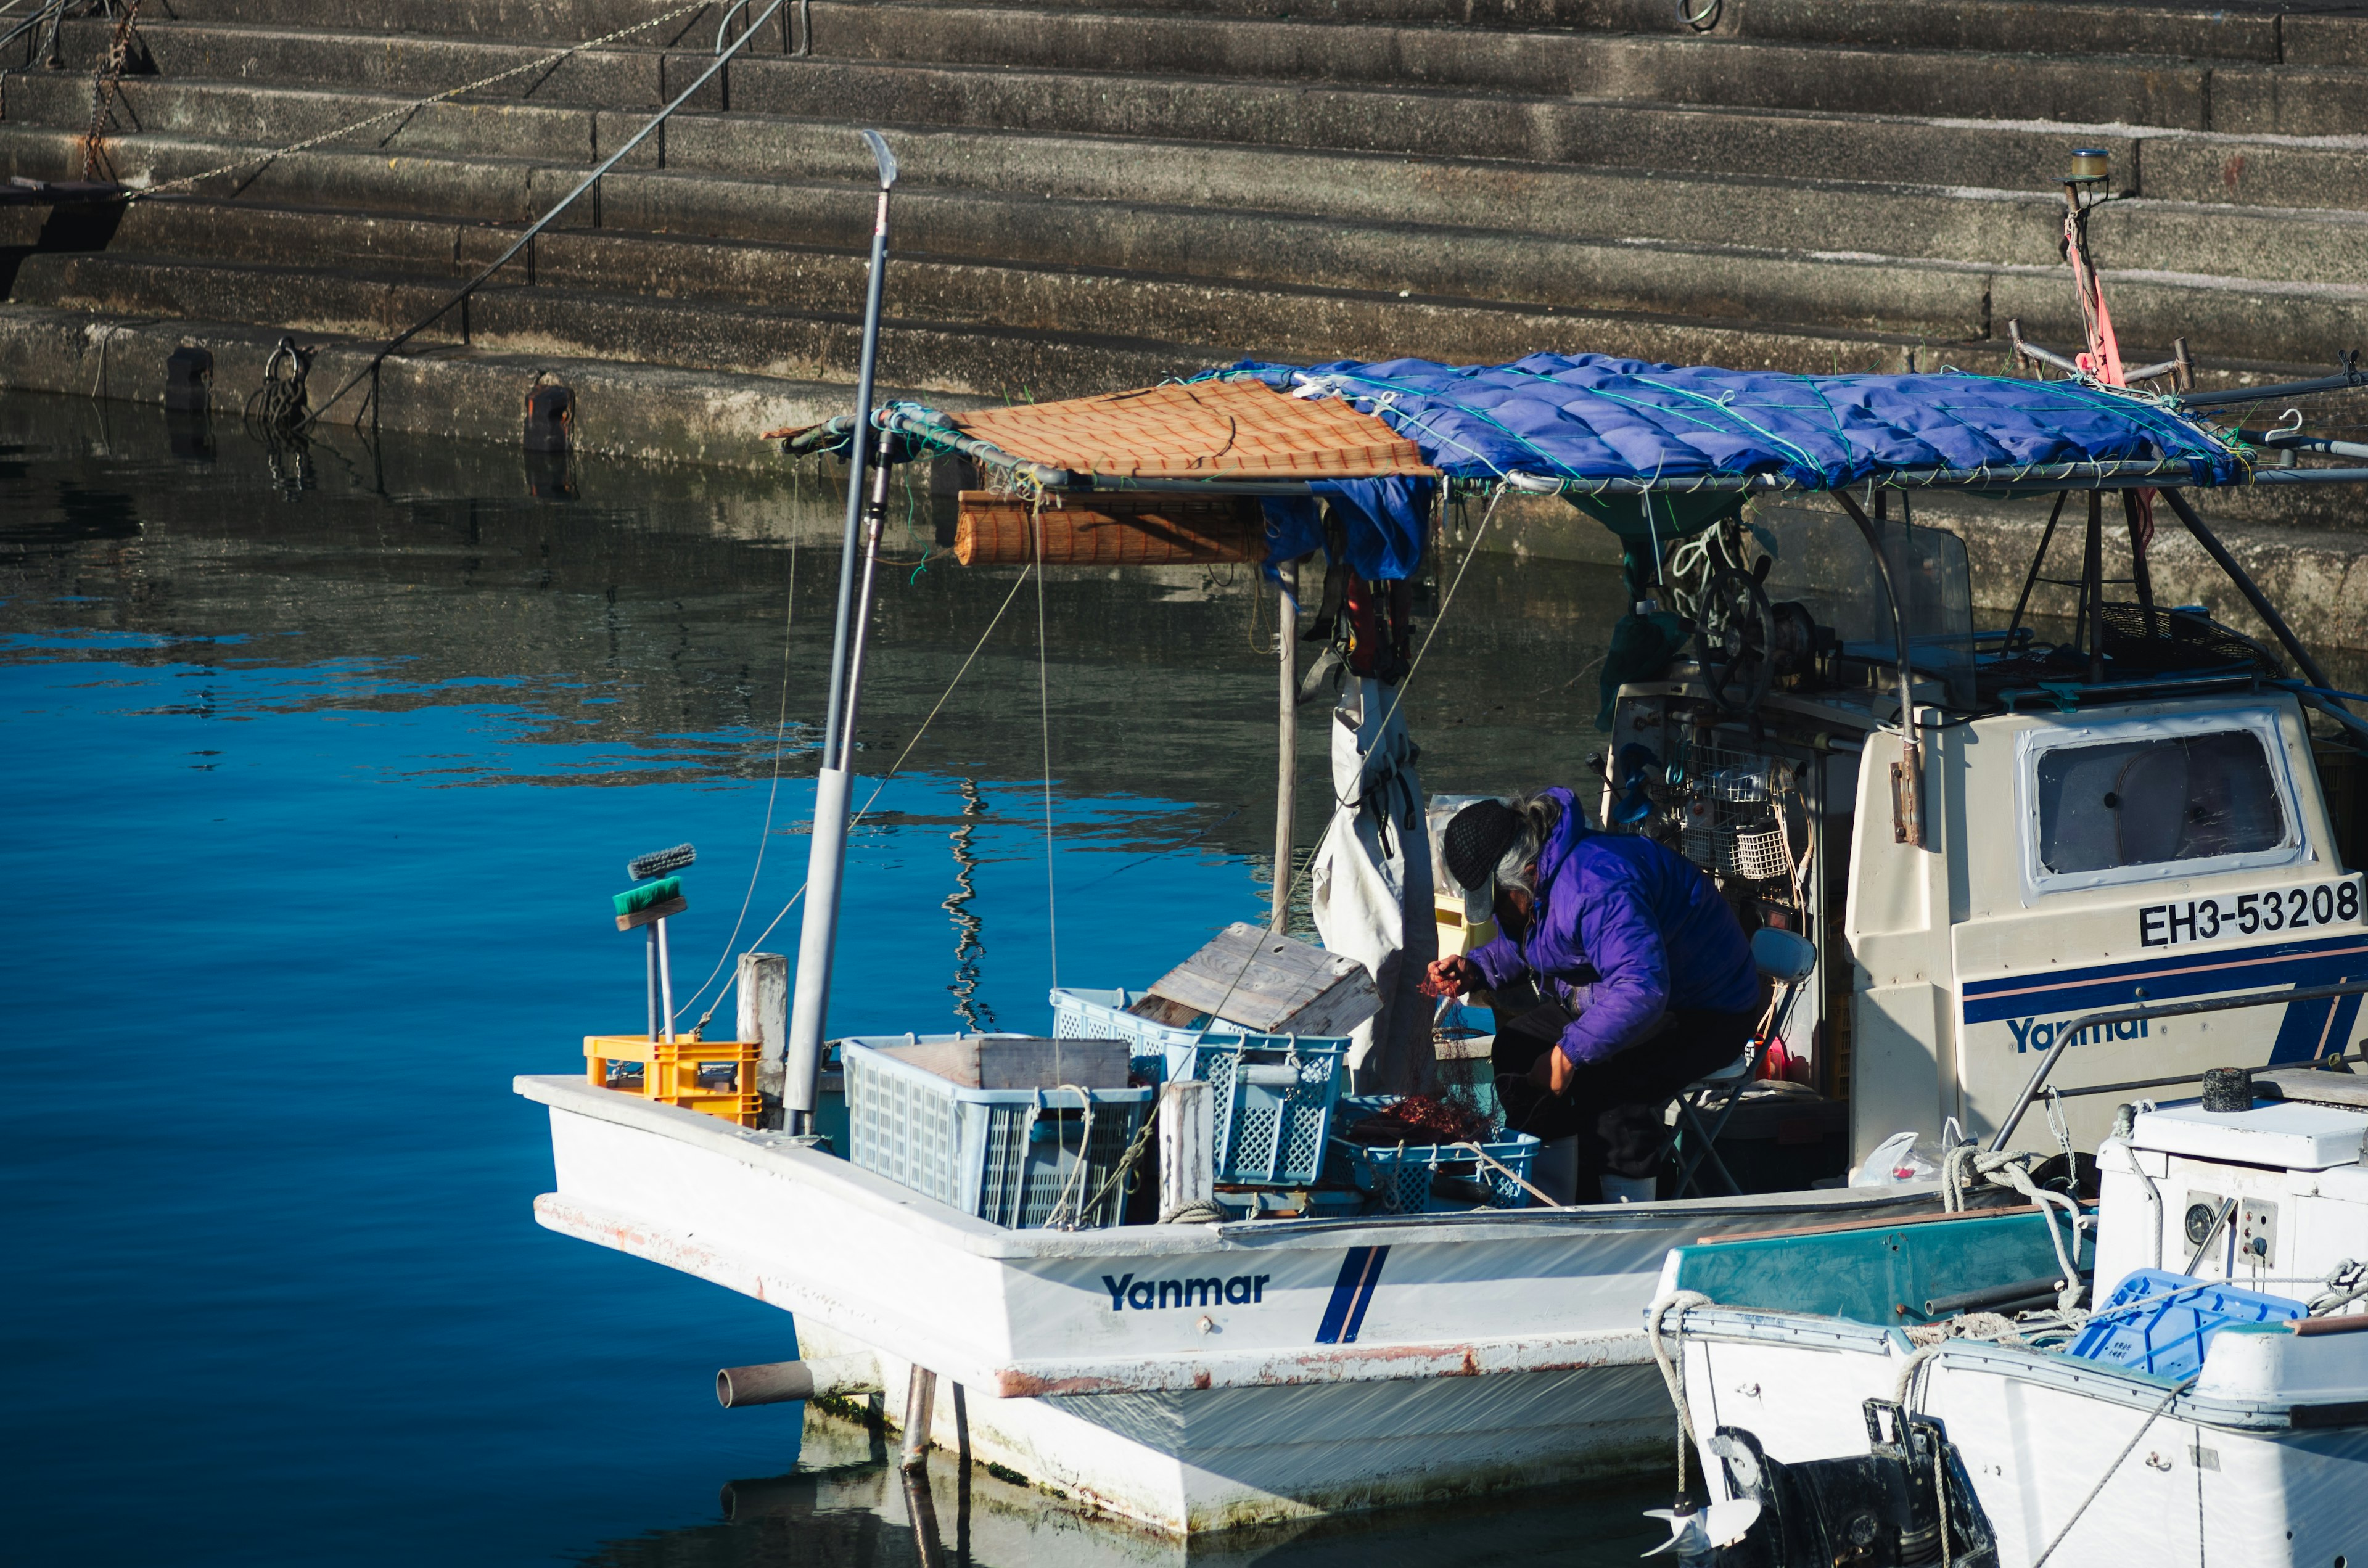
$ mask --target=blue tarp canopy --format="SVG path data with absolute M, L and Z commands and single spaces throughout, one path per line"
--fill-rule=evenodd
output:
M 1590 493 L 1724 489 L 1826 491 L 1876 484 L 2044 488 L 2067 482 L 2213 485 L 2243 482 L 2241 455 L 2196 421 L 2151 398 L 2067 381 L 2041 382 L 1959 373 L 1814 376 L 1668 366 L 1598 355 L 1536 354 L 1504 366 L 1450 366 L 1421 359 L 1332 363 L 1303 368 L 1250 361 L 1210 375 L 1250 374 L 1281 391 L 1338 395 L 1415 441 L 1426 460 L 1453 481 L 1491 483 L 1519 473 Z

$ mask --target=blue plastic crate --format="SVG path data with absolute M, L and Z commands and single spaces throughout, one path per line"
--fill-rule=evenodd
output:
M 2308 1309 L 2300 1301 L 2151 1268 L 2140 1268 L 2125 1278 L 2091 1318 L 2066 1354 L 2167 1379 L 2183 1380 L 2200 1371 L 2210 1342 L 2219 1330 L 2232 1324 L 2283 1322 L 2302 1318 Z
M 1347 1043 L 1338 1040 L 1305 1040 L 1282 1036 L 1210 1036 L 1170 1050 L 1169 1079 L 1190 1077 L 1212 1084 L 1213 1179 L 1219 1186 L 1308 1186 L 1320 1176 L 1341 1083 Z
M 1247 1034 L 1232 1028 L 1189 1028 L 1159 1024 L 1125 1011 L 1133 995 L 1124 991 L 1056 989 L 1052 992 L 1055 1037 L 1127 1040 L 1133 1072 L 1150 1083 L 1196 1077 L 1212 1084 L 1212 1172 L 1216 1183 L 1230 1186 L 1306 1186 L 1320 1176 L 1349 1041 L 1345 1038 Z
M 1503 1132 L 1478 1146 L 1501 1170 L 1475 1158 L 1470 1150 L 1451 1145 L 1406 1145 L 1391 1148 L 1364 1145 L 1335 1134 L 1329 1142 L 1337 1176 L 1372 1196 L 1379 1209 L 1389 1213 L 1417 1213 L 1461 1210 L 1473 1206 L 1437 1197 L 1432 1179 L 1441 1173 L 1475 1184 L 1486 1193 L 1488 1207 L 1508 1209 L 1528 1207 L 1531 1196 L 1520 1183 L 1528 1180 L 1541 1141 L 1531 1133 Z M 1345 1096 L 1340 1103 L 1342 1118 L 1351 1119 L 1376 1113 L 1397 1102 L 1395 1096 Z
M 968 1087 L 884 1052 L 891 1047 L 949 1043 L 965 1036 L 909 1036 L 845 1040 L 839 1046 L 848 1119 L 850 1163 L 994 1223 L 1015 1228 L 1042 1228 L 1055 1217 L 1081 1228 L 1116 1225 L 1126 1196 L 1123 1182 L 1105 1184 L 1149 1112 L 1157 1091 L 1145 1087 L 1099 1089 L 983 1089 Z
M 1123 990 L 1053 989 L 1050 994 L 1054 1020 L 1053 1037 L 1127 1040 L 1133 1070 L 1152 1084 L 1167 1082 L 1170 1051 L 1178 1047 L 1188 1048 L 1201 1039 L 1202 1031 L 1156 1023 L 1124 1010 L 1137 996 Z

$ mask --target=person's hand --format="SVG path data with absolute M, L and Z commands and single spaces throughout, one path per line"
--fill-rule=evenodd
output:
M 1534 1085 L 1558 1096 L 1565 1093 L 1570 1082 L 1571 1062 L 1557 1044 L 1550 1048 L 1534 1062 L 1527 1074 L 1528 1080 Z
M 1435 961 L 1429 966 L 1423 990 L 1425 994 L 1436 997 L 1466 995 L 1482 988 L 1485 983 L 1485 975 L 1472 960 L 1463 955 L 1453 955 Z

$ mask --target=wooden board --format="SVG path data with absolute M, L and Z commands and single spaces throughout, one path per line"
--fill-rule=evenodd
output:
M 1247 923 L 1235 923 L 1148 989 L 1149 994 L 1200 1015 L 1206 1015 L 1254 1032 L 1329 1037 L 1343 1036 L 1379 1012 L 1380 999 L 1372 979 L 1357 960 Z
M 2286 1099 L 2351 1108 L 2368 1109 L 2368 1076 L 2306 1067 L 2267 1070 L 2256 1069 L 2251 1075 L 2258 1089 L 2271 1085 Z
M 629 915 L 616 916 L 617 928 L 620 931 L 630 930 L 686 912 L 688 907 L 687 897 L 679 896 L 662 901 Z
M 1126 1088 L 1130 1066 L 1127 1042 L 1116 1040 L 1052 1039 L 1013 1039 L 973 1036 L 882 1048 L 882 1053 L 946 1078 L 964 1087 L 994 1090 L 1057 1088 L 1064 1085 L 1086 1089 Z

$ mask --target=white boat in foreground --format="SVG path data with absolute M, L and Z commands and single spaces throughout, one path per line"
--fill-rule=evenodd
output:
M 916 1364 L 962 1387 L 969 1451 L 1085 1503 L 1179 1533 L 1626 1471 L 1668 1451 L 1668 1403 L 1634 1316 L 1673 1244 L 1933 1208 L 1930 1186 L 1576 1209 L 1064 1231 L 1006 1229 L 981 1221 L 796 1141 L 561 1077 L 520 1077 L 517 1091 L 549 1107 L 558 1187 L 535 1204 L 544 1227 L 646 1258 L 780 1306 L 795 1315 L 795 1350 L 808 1362 L 869 1361 L 871 1376 L 839 1374 L 841 1391 L 890 1390 L 893 1418 Z M 950 1450 L 961 1438 L 951 1393 L 934 1400 L 930 1435 Z
M 1778 1261 L 1716 1245 L 1673 1252 L 1663 1277 L 1664 1327 L 1676 1337 L 1697 1452 L 1713 1500 L 1759 1503 L 1757 1521 L 1716 1560 L 1737 1568 L 1792 1568 L 1854 1550 L 1869 1563 L 1942 1562 L 1936 1469 L 1898 1441 L 1906 1423 L 1952 1468 L 1949 1558 L 1975 1567 L 2197 1562 L 2259 1568 L 2314 1568 L 2368 1556 L 2368 1317 L 2359 1303 L 2368 1245 L 2368 1093 L 2352 1074 L 2297 1069 L 2270 1076 L 2286 1097 L 2222 1113 L 2188 1104 L 2137 1111 L 2127 1132 L 2100 1146 L 2103 1189 L 2094 1250 L 2100 1311 L 2053 1335 L 1960 1311 L 2053 1290 L 2062 1277 L 2041 1218 L 2030 1212 L 1952 1215 L 1795 1243 Z M 1888 1471 L 1888 1493 L 1865 1481 Z

